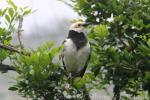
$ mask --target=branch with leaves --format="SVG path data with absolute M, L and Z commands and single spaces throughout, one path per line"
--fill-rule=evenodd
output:
M 12 46 L 2 44 L 1 42 L 0 44 L 0 48 L 7 50 L 11 52 L 14 52 L 18 53 L 23 54 L 23 52 L 19 50 Z
M 17 53 L 28 56 L 30 55 L 30 53 L 23 50 L 20 50 L 14 47 L 9 45 L 5 45 L 1 43 L 0 44 L 0 48 L 3 49 L 4 49 L 11 52 Z

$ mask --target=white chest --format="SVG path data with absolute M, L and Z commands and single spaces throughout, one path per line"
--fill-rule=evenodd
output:
M 66 68 L 68 72 L 78 72 L 83 69 L 90 53 L 90 45 L 88 42 L 87 45 L 78 50 L 77 50 L 75 45 L 74 44 L 71 39 L 66 39 L 66 40 L 64 44 L 64 61 Z

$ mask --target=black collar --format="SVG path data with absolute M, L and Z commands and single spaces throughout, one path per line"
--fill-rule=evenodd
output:
M 69 37 L 73 42 L 75 45 L 77 49 L 78 50 L 85 46 L 87 43 L 87 39 L 84 33 L 83 32 L 79 33 L 73 30 L 70 30 L 68 35 L 68 39 Z

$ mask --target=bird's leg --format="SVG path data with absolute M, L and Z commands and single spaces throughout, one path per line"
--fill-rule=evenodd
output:
M 73 78 L 71 73 L 68 73 L 68 76 L 69 84 L 71 84 L 72 86 L 73 82 Z

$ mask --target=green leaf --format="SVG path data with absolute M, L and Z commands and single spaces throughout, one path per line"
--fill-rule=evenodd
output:
M 94 78 L 94 75 L 90 73 L 85 73 L 85 75 L 81 78 L 75 78 L 74 80 L 74 84 L 73 85 L 78 89 L 79 89 L 85 86 L 85 84 L 89 83 L 90 81 L 91 83 Z
M 96 33 L 99 37 L 103 39 L 105 37 L 108 35 L 108 30 L 106 25 L 97 25 L 94 29 L 94 33 Z
M 38 48 L 38 51 L 45 51 L 49 50 L 53 47 L 55 43 L 53 42 L 48 42 L 44 44 Z
M 3 13 L 1 9 L 0 10 L 0 16 L 2 16 L 2 12 Z
M 30 9 L 25 11 L 24 11 L 23 15 L 27 15 L 30 14 L 32 10 Z
M 12 0 L 6 0 L 8 4 L 12 6 L 16 11 L 17 9 L 17 7 Z
M 146 55 L 150 55 L 150 48 L 149 48 L 143 44 L 139 45 L 138 47 L 141 51 L 142 53 Z
M 15 91 L 19 89 L 16 87 L 10 87 L 8 90 Z
M 79 78 L 75 78 L 74 83 L 73 85 L 78 89 L 82 88 L 83 86 L 84 88 L 85 82 L 83 79 Z
M 10 24 L 10 19 L 9 15 L 5 15 L 5 17 L 8 23 L 9 22 Z
M 147 43 L 150 48 L 150 39 L 148 39 Z
M 56 56 L 62 48 L 64 46 L 60 46 L 58 47 L 52 48 L 50 52 L 51 52 L 50 58 L 51 56 L 52 58 Z
M 9 14 L 12 18 L 14 14 L 14 12 L 13 8 L 9 8 L 8 11 Z
M 145 78 L 146 80 L 150 80 L 150 72 L 145 72 Z
M 45 52 L 43 53 L 39 56 L 40 62 L 39 64 L 44 67 L 46 67 L 50 62 L 50 60 L 48 52 Z
M 9 8 L 5 8 L 2 12 L 2 15 L 3 17 L 6 13 L 8 9 Z

